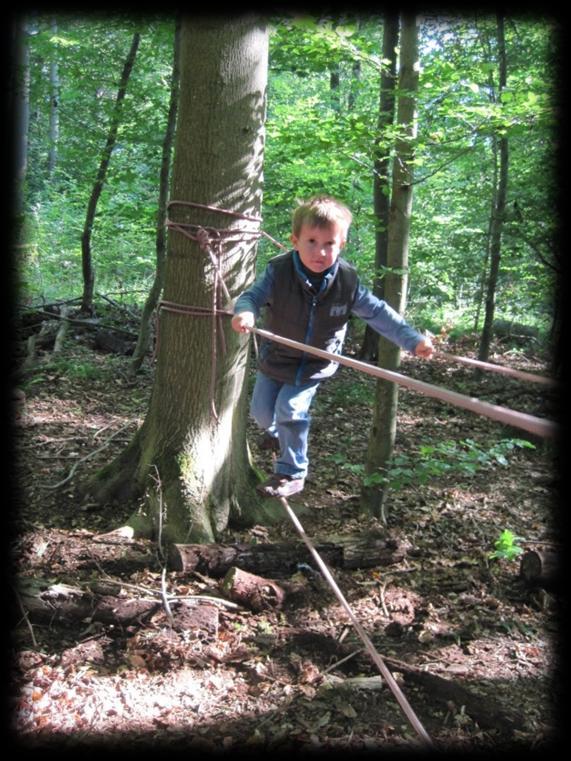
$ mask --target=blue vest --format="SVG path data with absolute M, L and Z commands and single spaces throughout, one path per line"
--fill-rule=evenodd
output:
M 313 289 L 310 282 L 294 261 L 294 251 L 272 258 L 267 266 L 273 269 L 274 289 L 264 309 L 264 327 L 271 332 L 334 353 L 340 353 L 346 332 L 348 320 L 358 287 L 358 276 L 356 270 L 345 260 L 339 258 L 332 272 L 325 275 L 319 293 Z M 322 359 L 263 338 L 260 348 L 258 366 L 263 373 L 276 380 L 297 385 L 322 380 L 334 374 L 338 367 L 338 363 Z

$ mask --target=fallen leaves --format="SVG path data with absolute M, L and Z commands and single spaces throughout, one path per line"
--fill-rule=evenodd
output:
M 16 630 L 13 725 L 22 737 L 80 737 L 83 732 L 116 739 L 131 733 L 162 742 L 183 741 L 186 749 L 206 752 L 248 747 L 353 750 L 409 747 L 415 742 L 397 705 L 381 682 L 337 603 L 297 574 L 295 604 L 280 611 L 253 612 L 237 608 L 204 611 L 200 625 L 192 626 L 179 609 L 179 626 L 171 626 L 161 607 L 147 620 L 135 618 L 115 626 L 84 621 L 78 629 L 53 621 L 34 627 L 38 649 L 30 649 L 30 633 L 22 620 Z M 543 603 L 519 589 L 513 565 L 489 565 L 485 559 L 499 531 L 508 525 L 520 536 L 549 539 L 551 466 L 545 453 L 521 453 L 503 469 L 465 480 L 445 477 L 390 495 L 388 510 L 390 529 L 411 546 L 408 557 L 388 568 L 345 571 L 333 574 L 383 656 L 393 656 L 461 684 L 469 684 L 510 707 L 515 693 L 530 728 L 516 737 L 527 746 L 549 733 L 551 714 L 549 700 L 553 645 L 549 636 L 558 600 Z M 23 453 L 20 476 L 26 481 L 25 530 L 15 543 L 14 556 L 22 574 L 32 578 L 43 576 L 62 589 L 81 580 L 109 584 L 108 594 L 161 588 L 153 543 L 136 542 L 116 528 L 127 505 L 81 511 L 72 488 L 50 496 L 37 489 L 37 481 L 56 482 L 76 460 L 101 444 L 97 436 L 139 419 L 149 380 L 135 381 L 136 388 L 116 383 L 112 400 L 103 384 L 73 385 L 60 375 L 35 386 L 26 402 L 27 416 L 20 429 Z M 303 494 L 305 530 L 313 536 L 388 530 L 373 519 L 359 513 L 359 469 L 337 467 L 327 456 L 339 448 L 339 431 L 343 432 L 343 461 L 352 466 L 362 462 L 372 387 L 344 402 L 353 381 L 347 373 L 322 390 L 315 407 L 312 448 L 313 476 Z M 411 455 L 425 440 L 490 439 L 490 423 L 454 411 L 448 414 L 430 400 L 403 393 L 399 413 L 399 448 Z M 441 706 L 431 694 L 404 686 L 439 743 L 464 749 L 493 748 L 497 737 L 478 728 L 461 705 Z M 167 589 L 180 597 L 217 594 L 217 582 L 199 574 L 184 577 L 171 573 Z M 415 366 L 414 373 L 428 372 L 431 382 L 451 385 L 459 378 L 469 391 L 473 383 L 468 372 L 436 364 Z M 292 538 L 290 525 L 271 527 L 258 526 L 235 533 L 236 541 L 260 543 Z M 124 445 L 113 439 L 106 457 Z

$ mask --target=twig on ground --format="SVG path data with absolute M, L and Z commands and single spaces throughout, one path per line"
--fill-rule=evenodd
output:
M 363 647 L 357 650 L 346 656 L 340 660 L 331 665 L 322 671 L 322 677 L 326 675 L 337 668 L 344 663 L 358 655 L 364 652 Z
M 25 608 L 22 601 L 21 597 L 18 591 L 14 588 L 13 588 L 20 610 L 29 630 L 31 637 L 33 645 L 36 649 L 38 646 L 34 632 L 33 627 L 29 619 L 28 613 Z
M 239 604 L 217 597 L 206 595 L 181 595 L 167 594 L 168 602 L 179 601 L 187 601 L 208 602 L 214 604 L 218 604 L 233 609 L 238 609 L 242 607 Z M 159 590 L 115 579 L 109 576 L 99 564 L 97 564 L 100 571 L 106 582 L 128 589 L 146 594 L 163 597 L 163 589 Z M 79 582 L 80 585 L 90 586 L 94 582 Z
M 79 465 L 97 454 L 106 448 L 111 441 L 111 440 L 131 426 L 133 424 L 130 422 L 111 435 L 105 442 L 104 444 L 76 462 L 65 479 L 53 485 L 43 485 L 42 488 L 46 490 L 55 490 L 60 488 L 72 479 Z

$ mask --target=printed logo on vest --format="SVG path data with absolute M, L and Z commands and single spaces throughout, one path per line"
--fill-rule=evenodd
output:
M 329 314 L 333 317 L 345 315 L 347 312 L 347 304 L 342 304 L 340 305 L 333 305 L 330 310 Z

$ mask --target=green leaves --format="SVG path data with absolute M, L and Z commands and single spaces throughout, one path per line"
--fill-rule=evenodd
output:
M 478 472 L 484 469 L 491 469 L 497 466 L 506 467 L 510 464 L 506 455 L 517 449 L 528 448 L 535 449 L 534 445 L 523 439 L 509 439 L 501 440 L 484 449 L 471 439 L 466 439 L 461 441 L 449 440 L 435 445 L 429 444 L 420 447 L 416 456 L 401 454 L 394 455 L 390 468 L 384 473 L 377 472 L 366 476 L 363 482 L 365 486 L 383 485 L 395 490 L 429 483 L 432 479 L 442 477 L 453 473 L 468 478 L 473 477 Z
M 496 541 L 495 544 L 495 551 L 489 554 L 489 559 L 502 559 L 510 561 L 515 560 L 524 550 L 516 543 L 522 539 L 516 536 L 509 530 L 504 530 Z
M 410 240 L 409 318 L 442 315 L 470 321 L 476 311 L 491 205 L 494 136 L 503 132 L 510 137 L 510 199 L 518 199 L 523 219 L 508 222 L 496 308 L 521 320 L 523 314 L 551 315 L 551 276 L 543 262 L 554 260 L 548 246 L 555 227 L 552 203 L 556 82 L 550 65 L 552 44 L 548 22 L 514 19 L 507 29 L 509 64 L 507 87 L 498 93 L 494 19 L 463 17 L 423 21 L 420 28 L 420 78 L 412 224 Z M 319 18 L 310 16 L 275 18 L 271 35 L 264 201 L 265 229 L 283 242 L 288 238 L 290 214 L 297 198 L 323 191 L 342 197 L 356 212 L 346 256 L 358 266 L 367 286 L 372 283 L 375 240 L 372 193 L 374 162 L 379 153 L 391 157 L 399 136 L 394 124 L 377 127 L 383 31 L 382 18 L 356 18 L 345 12 L 338 17 Z M 134 21 L 118 16 L 109 19 L 59 17 L 56 34 L 48 16 L 36 16 L 29 36 L 31 121 L 29 134 L 28 209 L 38 208 L 34 229 L 47 269 L 39 289 L 46 286 L 63 262 L 76 261 L 81 224 L 106 132 L 120 70 Z M 97 228 L 104 270 L 98 269 L 99 278 L 120 271 L 122 280 L 138 281 L 146 258 L 150 274 L 161 147 L 167 113 L 172 55 L 173 20 L 150 18 L 144 28 L 139 53 L 127 94 L 118 148 L 113 154 Z M 54 176 L 48 176 L 49 120 L 49 65 L 56 60 L 60 67 L 58 164 Z

